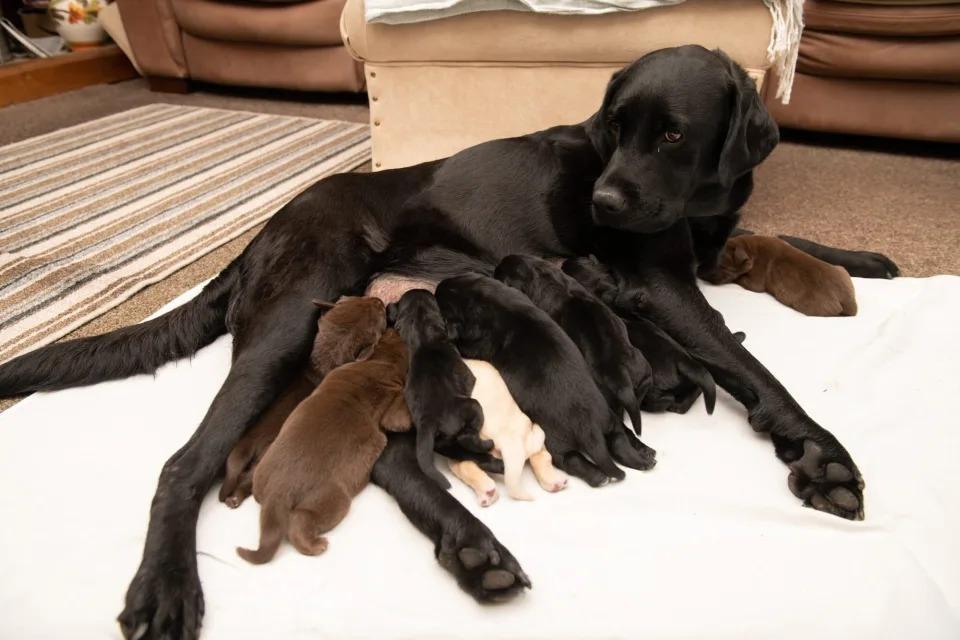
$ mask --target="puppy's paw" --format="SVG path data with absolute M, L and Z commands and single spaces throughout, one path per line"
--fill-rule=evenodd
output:
M 159 639 L 194 640 L 198 638 L 201 622 L 204 612 L 204 602 L 194 555 L 171 562 L 167 557 L 165 562 L 142 564 L 127 591 L 125 608 L 118 618 L 123 636 L 128 640 L 136 638 L 147 640 Z
M 886 256 L 880 253 L 864 251 L 852 251 L 843 265 L 850 275 L 855 277 L 891 279 L 900 276 L 900 271 L 896 263 Z
M 478 492 L 478 500 L 481 507 L 487 507 L 495 503 L 499 499 L 499 494 L 495 486 Z
M 526 501 L 533 501 L 535 497 L 524 489 L 520 488 L 516 488 L 512 490 L 508 489 L 508 494 L 511 498 L 515 500 Z
M 553 493 L 566 489 L 569 483 L 569 477 L 563 472 L 559 470 L 553 470 L 555 471 L 545 478 L 537 478 L 541 486 L 545 491 Z
M 438 560 L 443 567 L 452 573 L 461 587 L 479 602 L 497 602 L 511 599 L 524 590 L 531 587 L 531 582 L 514 557 L 479 520 L 472 519 L 454 526 L 443 534 L 437 553 Z
M 865 484 L 855 464 L 842 448 L 819 444 L 811 440 L 803 440 L 801 445 L 785 451 L 781 457 L 785 459 L 791 472 L 788 478 L 788 486 L 795 495 L 803 500 L 806 506 L 851 520 L 862 520 L 864 516 L 863 491 Z M 786 459 L 790 457 L 796 457 L 791 461 Z
M 238 508 L 243 502 L 244 498 L 236 495 L 231 495 L 226 497 L 223 501 L 226 506 L 232 509 Z

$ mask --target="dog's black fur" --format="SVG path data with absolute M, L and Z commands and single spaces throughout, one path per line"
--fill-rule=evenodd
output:
M 632 345 L 623 321 L 603 302 L 574 279 L 546 260 L 532 256 L 513 255 L 505 257 L 496 268 L 494 277 L 525 294 L 535 305 L 547 313 L 569 336 L 582 354 L 598 387 L 617 416 L 627 412 L 637 435 L 641 434 L 640 407 L 653 381 L 651 366 L 640 351 Z
M 598 112 L 584 122 L 476 145 L 446 159 L 390 171 L 329 176 L 303 191 L 275 214 L 242 254 L 193 300 L 159 318 L 101 336 L 47 346 L 0 365 L 0 396 L 68 387 L 152 372 L 165 362 L 187 356 L 228 330 L 234 336 L 232 369 L 193 437 L 165 463 L 151 509 L 143 559 L 129 588 L 120 621 L 127 638 L 145 628 L 144 638 L 196 638 L 204 608 L 197 567 L 195 529 L 201 502 L 221 472 L 227 453 L 305 361 L 313 339 L 317 311 L 311 299 L 330 300 L 362 291 L 372 275 L 386 271 L 438 280 L 473 270 L 489 273 L 502 257 L 516 253 L 565 258 L 593 253 L 619 271 L 631 288 L 647 287 L 646 314 L 708 368 L 719 383 L 745 405 L 753 428 L 771 434 L 778 457 L 790 466 L 790 489 L 808 505 L 847 518 L 863 518 L 862 482 L 855 463 L 837 439 L 808 416 L 775 378 L 736 341 L 696 287 L 695 269 L 711 270 L 750 193 L 753 170 L 779 140 L 777 130 L 746 73 L 721 53 L 688 45 L 649 53 L 613 76 Z M 459 513 L 454 524 L 422 528 L 438 544 L 450 544 L 448 569 L 456 575 L 465 568 L 459 540 L 498 546 L 490 531 L 473 517 Z M 889 263 L 860 253 L 835 250 L 825 257 L 862 275 L 889 276 Z M 439 494 L 397 491 L 393 494 L 408 513 L 435 508 L 434 518 L 446 519 Z M 410 469 L 388 455 L 380 470 L 393 464 L 398 477 Z M 452 527 L 465 535 L 442 538 Z M 482 586 L 481 598 L 499 590 Z
M 642 409 L 653 412 L 671 411 L 685 414 L 703 391 L 707 413 L 713 413 L 716 398 L 715 383 L 709 372 L 657 326 L 645 318 L 635 316 L 630 320 L 625 319 L 628 342 L 640 350 L 649 362 L 652 369 L 652 384 L 643 400 Z M 642 307 L 643 303 L 630 294 L 619 287 L 613 274 L 593 256 L 570 259 L 564 262 L 562 270 L 610 307 L 628 315 L 631 310 Z M 743 333 L 733 334 L 739 342 L 743 342 Z
M 609 407 L 593 380 L 589 368 L 574 343 L 547 315 L 519 291 L 481 274 L 469 274 L 442 281 L 437 289 L 436 298 L 450 334 L 465 357 L 488 361 L 498 370 L 518 405 L 546 433 L 546 446 L 558 468 L 581 478 L 593 486 L 604 484 L 610 479 L 621 480 L 625 474 L 614 464 L 614 459 L 627 466 L 638 469 L 649 469 L 655 465 L 655 452 L 635 438 Z
M 476 379 L 446 335 L 447 329 L 433 294 L 423 288 L 405 292 L 398 302 L 388 307 L 388 316 L 396 329 L 404 339 L 410 354 L 410 365 L 404 392 L 404 396 L 415 426 L 417 442 L 417 458 L 422 471 L 446 490 L 451 484 L 434 466 L 434 449 L 438 441 L 442 452 L 457 459 L 463 459 L 466 451 L 457 450 L 457 444 L 468 451 L 478 446 L 480 430 L 484 420 L 481 405 L 470 396 Z M 493 443 L 485 440 L 478 454 L 492 449 Z M 503 473 L 501 461 L 494 472 Z M 497 465 L 491 461 L 484 468 L 491 469 L 490 464 Z

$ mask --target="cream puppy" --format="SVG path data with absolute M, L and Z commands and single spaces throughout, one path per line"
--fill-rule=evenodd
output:
M 499 372 L 488 362 L 478 360 L 464 359 L 476 379 L 471 397 L 478 401 L 483 409 L 484 421 L 480 437 L 494 441 L 493 455 L 502 458 L 504 463 L 504 477 L 508 493 L 513 499 L 530 500 L 534 498 L 522 487 L 522 472 L 525 463 L 528 459 L 540 486 L 547 491 L 554 492 L 564 489 L 568 481 L 568 476 L 553 466 L 551 456 L 544 446 L 545 434 L 539 425 L 533 423 L 516 404 Z M 451 471 L 475 491 L 482 506 L 490 506 L 498 497 L 494 481 L 472 461 L 451 461 Z

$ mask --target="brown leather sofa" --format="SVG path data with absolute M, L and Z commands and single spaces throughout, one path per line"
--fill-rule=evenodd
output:
M 806 0 L 804 7 L 805 28 L 801 41 L 796 73 L 790 105 L 782 105 L 767 91 L 767 105 L 780 125 L 809 130 L 947 142 L 960 142 L 960 2 L 892 0 Z
M 152 87 L 162 90 L 184 90 L 189 79 L 225 84 L 316 91 L 361 91 L 365 85 L 361 67 L 344 48 L 339 31 L 339 19 L 345 0 L 304 0 L 283 2 L 218 0 L 118 0 L 123 25 L 138 66 L 151 82 Z

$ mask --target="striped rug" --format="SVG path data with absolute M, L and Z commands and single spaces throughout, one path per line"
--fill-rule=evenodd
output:
M 53 341 L 268 218 L 293 196 L 323 176 L 356 168 L 371 157 L 367 125 L 211 109 L 158 104 L 125 112 L 0 148 L 0 362 Z

